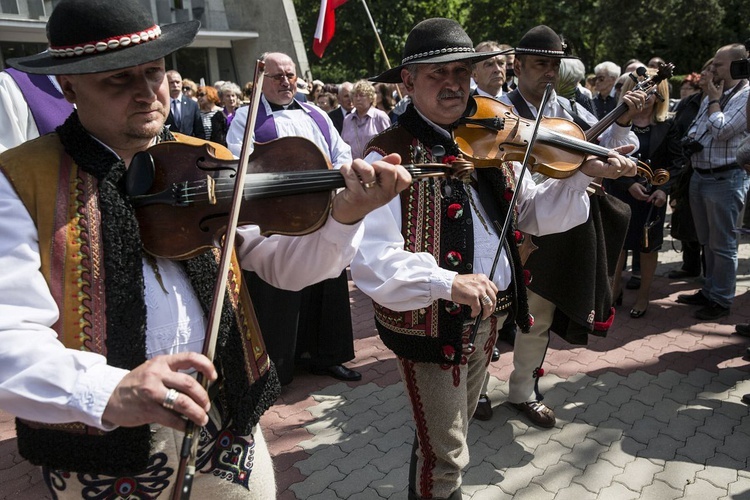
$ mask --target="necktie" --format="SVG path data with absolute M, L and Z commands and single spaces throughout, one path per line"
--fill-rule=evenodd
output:
M 178 128 L 180 125 L 180 113 L 178 104 L 179 104 L 177 99 L 172 99 L 172 105 L 171 109 L 174 119 L 175 124 Z

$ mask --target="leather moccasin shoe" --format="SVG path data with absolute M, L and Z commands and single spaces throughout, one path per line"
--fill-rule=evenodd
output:
M 548 407 L 539 401 L 530 401 L 532 402 L 516 403 L 510 403 L 510 405 L 523 413 L 531 422 L 540 427 L 546 428 L 550 428 L 554 427 L 556 420 L 553 410 Z
M 343 381 L 359 381 L 362 377 L 360 373 L 347 368 L 342 365 L 334 365 L 321 368 L 316 367 L 310 369 L 310 372 L 316 375 L 327 375 Z
M 692 294 L 679 294 L 675 302 L 683 304 L 692 305 L 708 306 L 712 302 L 701 292 L 703 291 L 699 290 Z
M 735 326 L 735 331 L 738 335 L 746 337 L 750 337 L 750 324 L 739 324 Z
M 490 420 L 493 414 L 493 410 L 491 404 L 491 402 L 487 395 L 480 395 L 477 406 L 474 413 L 473 418 L 478 420 L 485 421 Z
M 694 316 L 698 319 L 706 321 L 716 320 L 729 315 L 730 313 L 730 308 L 721 306 L 713 301 L 706 306 L 696 311 L 695 312 Z

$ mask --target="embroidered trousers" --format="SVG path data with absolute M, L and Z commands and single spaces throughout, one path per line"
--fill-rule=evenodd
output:
M 518 332 L 515 338 L 513 359 L 514 369 L 509 380 L 509 401 L 513 403 L 520 403 L 537 400 L 534 391 L 534 370 L 542 365 L 548 347 L 550 336 L 549 329 L 553 320 L 555 308 L 554 304 L 531 291 L 527 289 L 529 310 L 534 318 L 534 322 L 528 334 Z
M 475 410 L 497 335 L 496 329 L 498 318 L 493 316 L 481 322 L 475 342 L 476 349 L 473 353 L 464 355 L 460 365 L 445 365 L 415 362 L 398 357 L 398 365 L 412 409 L 416 429 L 415 446 L 411 461 L 409 484 L 410 498 L 447 498 L 461 488 L 461 471 L 469 462 L 467 438 L 469 420 Z M 464 328 L 464 346 L 468 342 L 473 323 Z
M 255 426 L 251 436 L 236 437 L 227 431 L 209 424 L 201 438 L 195 475 L 192 483 L 191 498 L 200 499 L 212 498 L 246 500 L 276 500 L 276 490 L 272 460 L 259 425 Z M 140 499 L 168 499 L 172 495 L 182 442 L 183 433 L 167 427 L 152 425 L 152 453 L 147 470 L 129 477 L 116 477 L 43 469 L 43 477 L 54 498 L 61 500 L 121 498 Z M 217 413 L 212 409 L 209 416 L 216 423 Z

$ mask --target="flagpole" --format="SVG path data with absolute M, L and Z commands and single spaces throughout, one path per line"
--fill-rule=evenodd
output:
M 385 60 L 387 68 L 391 70 L 391 66 L 387 55 L 381 40 L 378 33 L 376 26 L 372 17 L 369 10 L 366 0 L 361 0 L 366 12 L 376 37 L 378 43 Z
M 372 27 L 378 43 L 385 60 L 386 65 L 387 69 L 391 69 L 390 63 L 384 47 L 381 40 L 377 29 L 366 2 L 366 0 L 361 0 L 364 7 L 367 15 Z M 396 90 L 400 98 L 402 98 L 401 89 L 396 85 Z

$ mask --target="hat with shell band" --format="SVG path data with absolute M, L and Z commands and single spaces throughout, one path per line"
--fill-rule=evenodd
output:
M 410 64 L 435 64 L 462 61 L 473 63 L 505 53 L 505 51 L 483 52 L 475 52 L 472 41 L 460 25 L 454 20 L 442 18 L 431 18 L 418 23 L 411 31 L 408 36 L 404 47 L 402 60 L 400 65 L 370 79 L 372 82 L 401 83 L 401 70 Z
M 539 25 L 529 30 L 521 39 L 514 51 L 515 55 L 532 55 L 556 58 L 567 58 L 578 59 L 578 57 L 567 54 L 567 46 L 562 37 L 546 25 Z
M 44 52 L 31 56 L 6 60 L 8 65 L 21 71 L 34 74 L 80 74 L 106 72 L 134 66 L 157 60 L 191 43 L 201 25 L 197 20 L 160 26 L 155 23 L 150 11 L 145 10 L 139 0 L 61 0 L 51 14 L 47 24 L 47 36 L 50 47 Z

